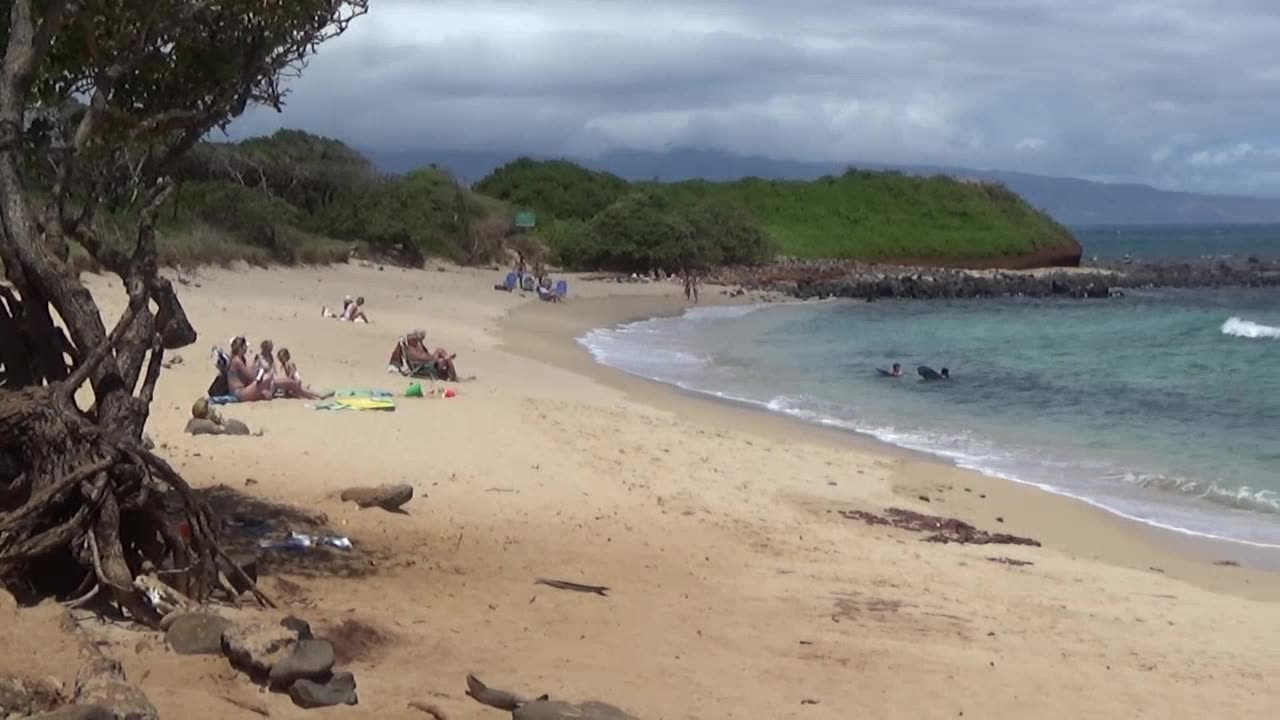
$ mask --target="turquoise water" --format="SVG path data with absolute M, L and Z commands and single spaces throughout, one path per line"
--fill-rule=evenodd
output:
M 658 319 L 592 332 L 581 340 L 599 360 L 632 373 L 814 421 L 869 434 L 885 441 L 948 458 L 960 465 L 1081 498 L 1134 519 L 1190 533 L 1280 547 L 1280 293 L 1274 290 L 1132 291 L 1125 298 L 1105 301 L 1008 300 L 821 303 L 696 309 L 679 318 Z M 920 383 L 914 369 L 920 364 L 950 368 L 954 379 L 945 383 Z M 896 379 L 878 377 L 875 369 L 901 361 L 910 376 Z
M 1072 228 L 1074 233 L 1083 246 L 1085 258 L 1116 259 L 1128 254 L 1136 259 L 1165 260 L 1179 259 L 1230 258 L 1244 259 L 1250 257 L 1265 259 L 1280 258 L 1280 225 L 1226 225 L 1222 226 L 1088 226 Z

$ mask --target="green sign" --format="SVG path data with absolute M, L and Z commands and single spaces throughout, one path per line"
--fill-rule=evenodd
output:
M 531 211 L 520 211 L 516 213 L 514 223 L 515 227 L 523 229 L 533 229 L 536 225 L 535 213 Z

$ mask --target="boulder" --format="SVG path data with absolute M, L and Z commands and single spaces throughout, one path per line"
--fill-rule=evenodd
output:
M 341 500 L 355 502 L 360 508 L 379 507 L 387 511 L 396 512 L 401 511 L 401 507 L 412 499 L 414 491 L 412 486 L 407 484 L 398 484 L 394 485 L 384 485 L 376 487 L 357 487 L 348 489 L 342 492 Z
M 82 666 L 77 674 L 74 701 L 80 705 L 97 705 L 107 709 L 116 720 L 158 720 L 158 712 L 141 690 L 127 682 L 120 662 L 100 656 L 92 658 Z
M 224 420 L 221 424 L 209 419 L 193 418 L 186 423 L 185 432 L 194 435 L 251 435 L 248 427 L 242 422 L 232 419 Z
M 299 641 L 294 647 L 291 653 L 273 665 L 268 676 L 270 684 L 273 688 L 282 688 L 290 686 L 296 681 L 304 679 L 320 682 L 328 681 L 335 661 L 334 647 L 326 640 L 309 639 Z
M 29 717 L 27 720 L 117 720 L 117 715 L 105 706 L 94 704 L 78 704 L 65 706 L 54 711 Z
M 173 619 L 166 634 L 166 641 L 175 653 L 182 655 L 207 654 L 218 654 L 222 652 L 222 642 L 224 633 L 231 625 L 230 621 L 220 616 L 206 613 L 188 613 L 180 615 Z
M 321 683 L 306 679 L 295 681 L 289 690 L 289 695 L 293 702 L 300 707 L 308 709 L 344 705 L 356 705 L 358 701 L 355 679 L 351 672 L 340 672 L 332 675 L 327 682 Z
M 48 711 L 59 706 L 63 702 L 61 687 L 53 680 L 37 680 L 18 675 L 0 674 L 0 717 L 11 715 L 26 715 Z
M 256 681 L 265 680 L 274 665 L 290 655 L 298 641 L 298 633 L 292 629 L 281 625 L 273 625 L 262 623 L 252 623 L 243 625 L 232 625 L 223 632 L 221 646 L 223 652 L 234 667 L 247 673 Z
M 576 704 L 550 700 L 537 700 L 522 705 L 512 713 L 512 720 L 637 720 L 639 719 L 610 704 L 594 701 Z

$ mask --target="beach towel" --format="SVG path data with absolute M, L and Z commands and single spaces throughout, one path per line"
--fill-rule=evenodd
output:
M 367 397 L 376 398 L 389 398 L 394 397 L 394 393 L 390 391 L 382 389 L 360 388 L 350 388 L 336 391 L 333 396 L 337 398 Z
M 369 397 L 339 397 L 327 402 L 319 403 L 308 406 L 313 409 L 320 410 L 367 410 L 394 411 L 396 407 L 393 399 L 385 397 Z

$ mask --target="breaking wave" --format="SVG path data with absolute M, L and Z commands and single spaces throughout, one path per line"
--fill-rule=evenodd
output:
M 1238 337 L 1253 339 L 1280 339 L 1280 327 L 1274 327 L 1235 317 L 1231 317 L 1222 324 L 1221 329 L 1222 334 Z

